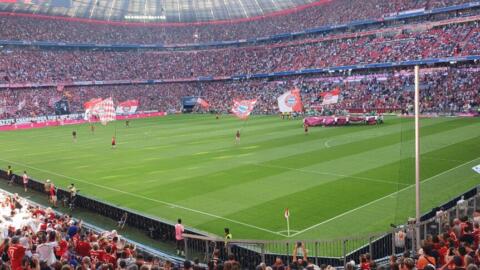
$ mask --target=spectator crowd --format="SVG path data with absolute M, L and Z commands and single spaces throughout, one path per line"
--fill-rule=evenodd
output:
M 0 38 L 12 40 L 27 40 L 96 43 L 127 43 L 158 44 L 189 43 L 245 39 L 255 37 L 298 31 L 328 25 L 341 24 L 356 20 L 373 19 L 379 19 L 399 12 L 418 9 L 430 9 L 472 2 L 471 0 L 392 0 L 388 1 L 380 0 L 335 0 L 303 9 L 301 8 L 287 15 L 267 16 L 242 22 L 227 21 L 218 23 L 195 23 L 184 25 L 174 25 L 164 26 L 160 24 L 131 25 L 119 23 L 115 24 L 109 23 L 79 22 L 67 20 L 60 18 L 55 19 L 33 18 L 26 16 L 13 16 L 9 15 L 0 17 Z
M 384 73 L 380 72 L 361 75 L 318 76 L 310 77 L 301 76 L 272 80 L 259 79 L 254 80 L 203 82 L 165 83 L 150 85 L 139 84 L 129 85 L 111 85 L 66 87 L 61 91 L 55 88 L 12 89 L 0 91 L 0 119 L 50 115 L 54 115 L 54 103 L 63 98 L 68 100 L 71 114 L 84 112 L 83 104 L 90 99 L 112 97 L 116 104 L 123 101 L 133 99 L 139 100 L 139 111 L 155 110 L 169 112 L 179 112 L 182 108 L 181 98 L 189 96 L 201 97 L 210 104 L 208 110 L 198 107 L 196 111 L 205 112 L 209 110 L 224 113 L 230 112 L 233 99 L 258 99 L 254 113 L 261 114 L 278 114 L 277 97 L 285 92 L 294 88 L 300 88 L 306 110 L 317 110 L 321 105 L 320 93 L 338 88 L 342 91 L 339 104 L 328 106 L 333 110 L 373 110 L 394 111 L 407 110 L 413 103 L 413 73 L 409 72 Z M 480 103 L 479 85 L 480 76 L 478 65 L 464 67 L 448 67 L 425 70 L 421 77 L 422 113 L 434 113 L 467 112 L 478 107 Z
M 241 74 L 255 74 L 318 68 L 413 60 L 478 54 L 480 41 L 480 28 L 477 22 L 461 24 L 453 24 L 422 31 L 413 31 L 381 36 L 372 33 L 362 36 L 343 39 L 334 36 L 320 42 L 316 42 L 254 46 L 238 48 L 230 48 L 193 51 L 150 51 L 55 50 L 16 48 L 5 48 L 0 53 L 0 83 L 24 83 L 105 80 L 146 79 L 174 79 L 204 76 L 229 76 Z
M 116 269 L 129 270 L 158 270 L 162 269 L 169 270 L 174 268 L 173 263 L 154 257 L 138 253 L 135 246 L 130 244 L 115 231 L 109 231 L 98 233 L 84 227 L 81 220 L 75 220 L 67 215 L 59 215 L 50 208 L 45 208 L 30 204 L 16 194 L 12 196 L 2 194 L 0 196 L 0 225 L 1 229 L 0 240 L 0 269 L 7 270 L 83 270 L 91 269 L 112 270 Z

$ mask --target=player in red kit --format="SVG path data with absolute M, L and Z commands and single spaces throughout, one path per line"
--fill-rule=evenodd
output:
M 304 131 L 305 135 L 308 135 L 309 130 L 308 129 L 308 125 L 306 124 L 304 124 Z
M 112 139 L 111 143 L 112 147 L 113 150 L 116 146 L 116 139 L 114 135 L 112 138 Z

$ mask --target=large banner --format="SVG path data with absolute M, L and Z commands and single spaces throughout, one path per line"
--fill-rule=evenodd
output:
M 208 109 L 210 105 L 209 104 L 208 102 L 201 98 L 198 98 L 197 100 L 197 104 L 199 104 L 202 108 L 207 109 Z
M 233 99 L 234 104 L 231 111 L 236 116 L 241 119 L 247 119 L 253 110 L 255 105 L 257 101 L 257 99 L 247 100 L 237 100 Z
M 325 92 L 320 94 L 323 98 L 322 106 L 323 105 L 327 105 L 334 104 L 338 103 L 340 93 L 340 89 L 337 88 L 329 92 Z
M 284 94 L 277 98 L 279 111 L 283 113 L 295 112 L 299 112 L 303 111 L 303 104 L 301 99 L 300 90 L 296 88 L 294 90 L 288 91 L 284 93 Z
M 137 100 L 128 100 L 118 104 L 116 109 L 116 113 L 120 115 L 127 115 L 134 114 L 137 110 L 139 105 L 139 101 Z

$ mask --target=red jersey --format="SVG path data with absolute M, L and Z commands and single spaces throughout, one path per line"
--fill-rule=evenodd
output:
M 36 209 L 33 213 L 33 215 L 40 216 L 40 215 L 44 216 L 45 215 L 45 211 L 44 211 L 40 209 Z
M 366 263 L 361 263 L 360 265 L 360 269 L 365 270 L 370 270 L 370 263 L 368 262 L 364 262 Z
M 91 247 L 89 243 L 84 241 L 79 241 L 76 247 L 76 252 L 83 257 L 91 255 L 90 254 Z
M 116 265 L 116 257 L 114 255 L 105 253 L 102 260 L 103 261 L 106 263 L 113 263 L 111 264 Z
M 8 254 L 11 262 L 11 269 L 14 270 L 22 270 L 22 260 L 25 255 L 26 250 L 22 245 L 18 244 L 13 244 L 15 245 L 10 246 L 8 250 Z
M 90 250 L 90 256 L 93 261 L 95 258 L 100 261 L 104 261 L 103 260 L 105 253 L 105 251 L 103 250 Z
M 50 196 L 56 196 L 56 190 L 52 185 L 50 188 Z
M 26 184 L 27 184 L 29 179 L 28 178 L 27 174 L 23 174 L 23 183 Z
M 112 145 L 115 145 L 116 143 L 116 142 L 115 138 L 112 138 Z
M 55 248 L 55 252 L 56 256 L 61 257 L 62 257 L 67 254 L 66 253 L 68 250 L 68 242 L 66 240 L 62 240 L 59 242 L 59 246 Z

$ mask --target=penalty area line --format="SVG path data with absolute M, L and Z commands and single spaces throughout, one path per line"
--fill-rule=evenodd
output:
M 368 206 L 383 200 L 390 197 L 390 196 L 395 195 L 416 186 L 413 184 L 402 189 L 370 202 L 345 212 L 329 219 L 316 224 L 288 236 L 286 237 L 294 237 L 298 235 L 306 232 L 317 227 L 330 222 L 344 216 L 357 211 Z M 440 176 L 450 172 L 464 166 L 477 160 L 480 159 L 480 157 L 478 157 L 474 159 L 444 171 L 440 173 L 426 179 L 420 182 L 421 184 L 429 182 L 434 179 Z
M 179 205 L 168 202 L 155 199 L 141 195 L 98 184 L 64 175 L 55 172 L 42 169 L 38 168 L 25 164 L 4 159 L 0 159 L 1 161 L 22 166 L 38 171 L 54 175 L 72 180 L 93 186 L 107 190 L 112 191 L 123 194 L 142 199 L 147 200 L 158 203 L 163 204 L 172 208 L 176 208 L 199 214 L 223 220 L 240 225 L 254 229 L 285 237 L 287 235 L 267 229 L 250 224 L 243 222 L 231 219 L 210 213 L 199 210 L 194 209 Z

